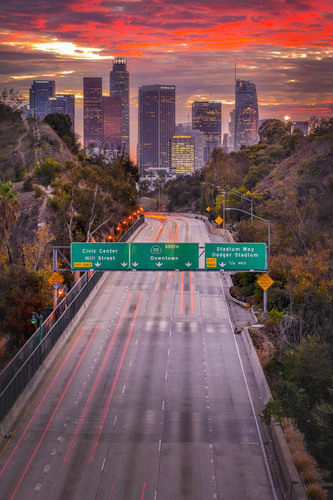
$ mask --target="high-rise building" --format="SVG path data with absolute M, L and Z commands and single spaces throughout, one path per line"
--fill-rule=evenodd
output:
M 193 174 L 195 171 L 195 139 L 189 135 L 182 136 L 173 136 L 170 140 L 170 173 L 178 175 L 183 174 Z
M 234 150 L 238 151 L 242 145 L 252 145 L 258 143 L 258 137 L 259 117 L 257 96 L 255 84 L 249 81 L 241 80 L 237 79 L 235 87 L 235 108 L 234 143 Z
M 217 147 L 220 147 L 221 143 L 222 107 L 220 101 L 198 101 L 192 103 L 192 128 L 195 130 L 199 130 L 203 132 L 204 142 L 204 163 L 206 164 L 209 162 L 212 150 Z
M 43 119 L 48 113 L 48 102 L 49 98 L 55 96 L 55 81 L 45 80 L 34 80 L 29 92 L 30 96 L 30 117 L 37 119 Z
M 87 147 L 92 144 L 99 147 L 103 141 L 102 106 L 102 77 L 83 77 L 83 87 L 84 101 L 83 105 L 84 119 L 84 146 Z
M 50 97 L 48 100 L 47 113 L 56 113 L 67 114 L 70 116 L 72 123 L 72 128 L 75 132 L 75 94 L 56 94 L 55 97 Z
M 177 124 L 175 130 L 175 136 L 189 136 L 194 139 L 195 143 L 195 164 L 194 168 L 196 172 L 201 169 L 204 165 L 203 160 L 203 144 L 204 146 L 203 132 L 199 130 L 192 130 L 192 123 L 185 123 L 181 124 Z
M 129 72 L 127 69 L 127 62 L 125 58 L 114 58 L 112 70 L 110 73 L 110 97 L 121 97 L 121 136 L 122 148 L 129 156 L 130 152 L 130 117 L 129 94 Z
M 141 174 L 155 173 L 159 170 L 169 171 L 169 145 L 170 139 L 175 135 L 175 86 L 169 85 L 147 85 L 139 88 L 138 104 L 139 108 L 138 117 L 138 163 Z
M 234 108 L 231 112 L 230 110 L 228 128 L 229 135 L 228 140 L 228 144 L 230 148 L 231 152 L 232 151 L 234 150 L 234 146 L 235 122 L 235 110 Z
M 122 138 L 121 115 L 121 97 L 104 96 L 102 97 L 103 109 L 103 145 L 105 149 L 112 150 L 122 150 Z
M 294 132 L 296 130 L 300 130 L 305 136 L 308 135 L 309 131 L 309 123 L 306 121 L 294 121 L 292 124 L 292 132 Z

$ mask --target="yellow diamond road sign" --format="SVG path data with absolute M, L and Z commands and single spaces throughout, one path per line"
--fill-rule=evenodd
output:
M 257 281 L 257 282 L 261 287 L 263 290 L 267 290 L 274 282 L 265 272 Z
M 59 273 L 55 272 L 54 272 L 48 280 L 50 284 L 61 283 L 59 284 L 63 283 L 64 279 L 63 278 Z
M 223 220 L 220 216 L 216 218 L 215 221 L 219 226 L 223 221 Z
M 206 209 L 206 211 L 209 211 L 207 212 L 211 211 L 211 207 L 209 205 Z

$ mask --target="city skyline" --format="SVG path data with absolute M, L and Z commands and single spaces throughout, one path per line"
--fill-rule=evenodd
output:
M 193 101 L 222 100 L 223 132 L 227 132 L 229 115 L 234 106 L 234 64 L 237 63 L 237 78 L 256 83 L 261 118 L 281 118 L 288 114 L 294 120 L 305 120 L 312 116 L 332 116 L 332 101 L 331 78 L 333 66 L 332 33 L 332 2 L 299 0 L 294 2 L 259 1 L 254 5 L 246 0 L 235 4 L 213 1 L 208 5 L 202 1 L 177 3 L 172 0 L 165 6 L 156 1 L 129 2 L 120 0 L 109 5 L 97 0 L 93 4 L 47 0 L 38 6 L 17 1 L 3 5 L 1 14 L 0 47 L 0 89 L 13 87 L 21 92 L 28 102 L 28 92 L 33 80 L 56 80 L 58 94 L 76 94 L 76 118 L 77 130 L 82 136 L 83 108 L 83 77 L 103 77 L 103 95 L 108 95 L 109 79 L 113 57 L 123 57 L 127 59 L 130 76 L 131 140 L 131 154 L 135 155 L 137 139 L 137 90 L 140 86 L 159 83 L 177 85 L 176 122 L 186 122 L 191 113 L 191 106 Z

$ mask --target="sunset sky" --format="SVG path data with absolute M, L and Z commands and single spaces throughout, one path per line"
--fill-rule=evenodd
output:
M 82 76 L 102 76 L 104 94 L 109 91 L 109 74 L 113 57 L 122 56 L 127 57 L 130 74 L 131 118 L 131 152 L 135 155 L 137 136 L 137 95 L 139 86 L 147 84 L 176 84 L 176 106 L 177 122 L 187 121 L 193 100 L 221 100 L 223 104 L 223 131 L 227 131 L 227 124 L 234 100 L 234 66 L 237 61 L 237 78 L 253 81 L 257 86 L 260 118 L 289 116 L 294 120 L 302 120 L 314 115 L 333 115 L 332 77 L 333 73 L 333 1 L 311 0 L 282 1 L 270 0 L 212 0 L 208 2 L 201 0 L 111 0 L 31 0 L 2 0 L 0 14 L 0 89 L 14 87 L 28 99 L 28 90 L 34 79 L 56 79 L 56 92 L 76 93 L 77 98 L 77 132 L 82 134 Z

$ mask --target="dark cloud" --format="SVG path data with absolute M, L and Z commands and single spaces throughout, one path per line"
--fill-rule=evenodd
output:
M 211 0 L 207 2 L 200 0 L 149 0 L 135 1 L 45 0 L 41 2 L 27 2 L 23 0 L 12 0 L 2 5 L 0 17 L 0 87 L 15 87 L 27 97 L 32 80 L 47 75 L 54 75 L 57 91 L 82 93 L 82 80 L 84 76 L 101 76 L 107 93 L 111 60 L 102 58 L 120 55 L 127 57 L 131 78 L 131 99 L 132 145 L 135 150 L 137 122 L 136 109 L 138 86 L 155 83 L 175 84 L 177 96 L 177 121 L 184 121 L 190 113 L 190 101 L 199 98 L 223 100 L 223 120 L 225 129 L 234 98 L 234 64 L 237 60 L 237 77 L 256 83 L 260 104 L 260 116 L 264 118 L 295 114 L 295 119 L 304 119 L 314 113 L 327 113 L 327 103 L 332 102 L 331 75 L 333 70 L 332 43 L 332 7 L 309 0 Z M 33 43 L 50 43 L 56 41 L 73 43 L 74 54 L 67 54 L 59 48 L 57 53 L 34 49 Z M 77 99 L 77 131 L 82 131 L 82 100 Z M 92 59 L 84 58 L 85 48 L 98 50 L 99 58 Z

